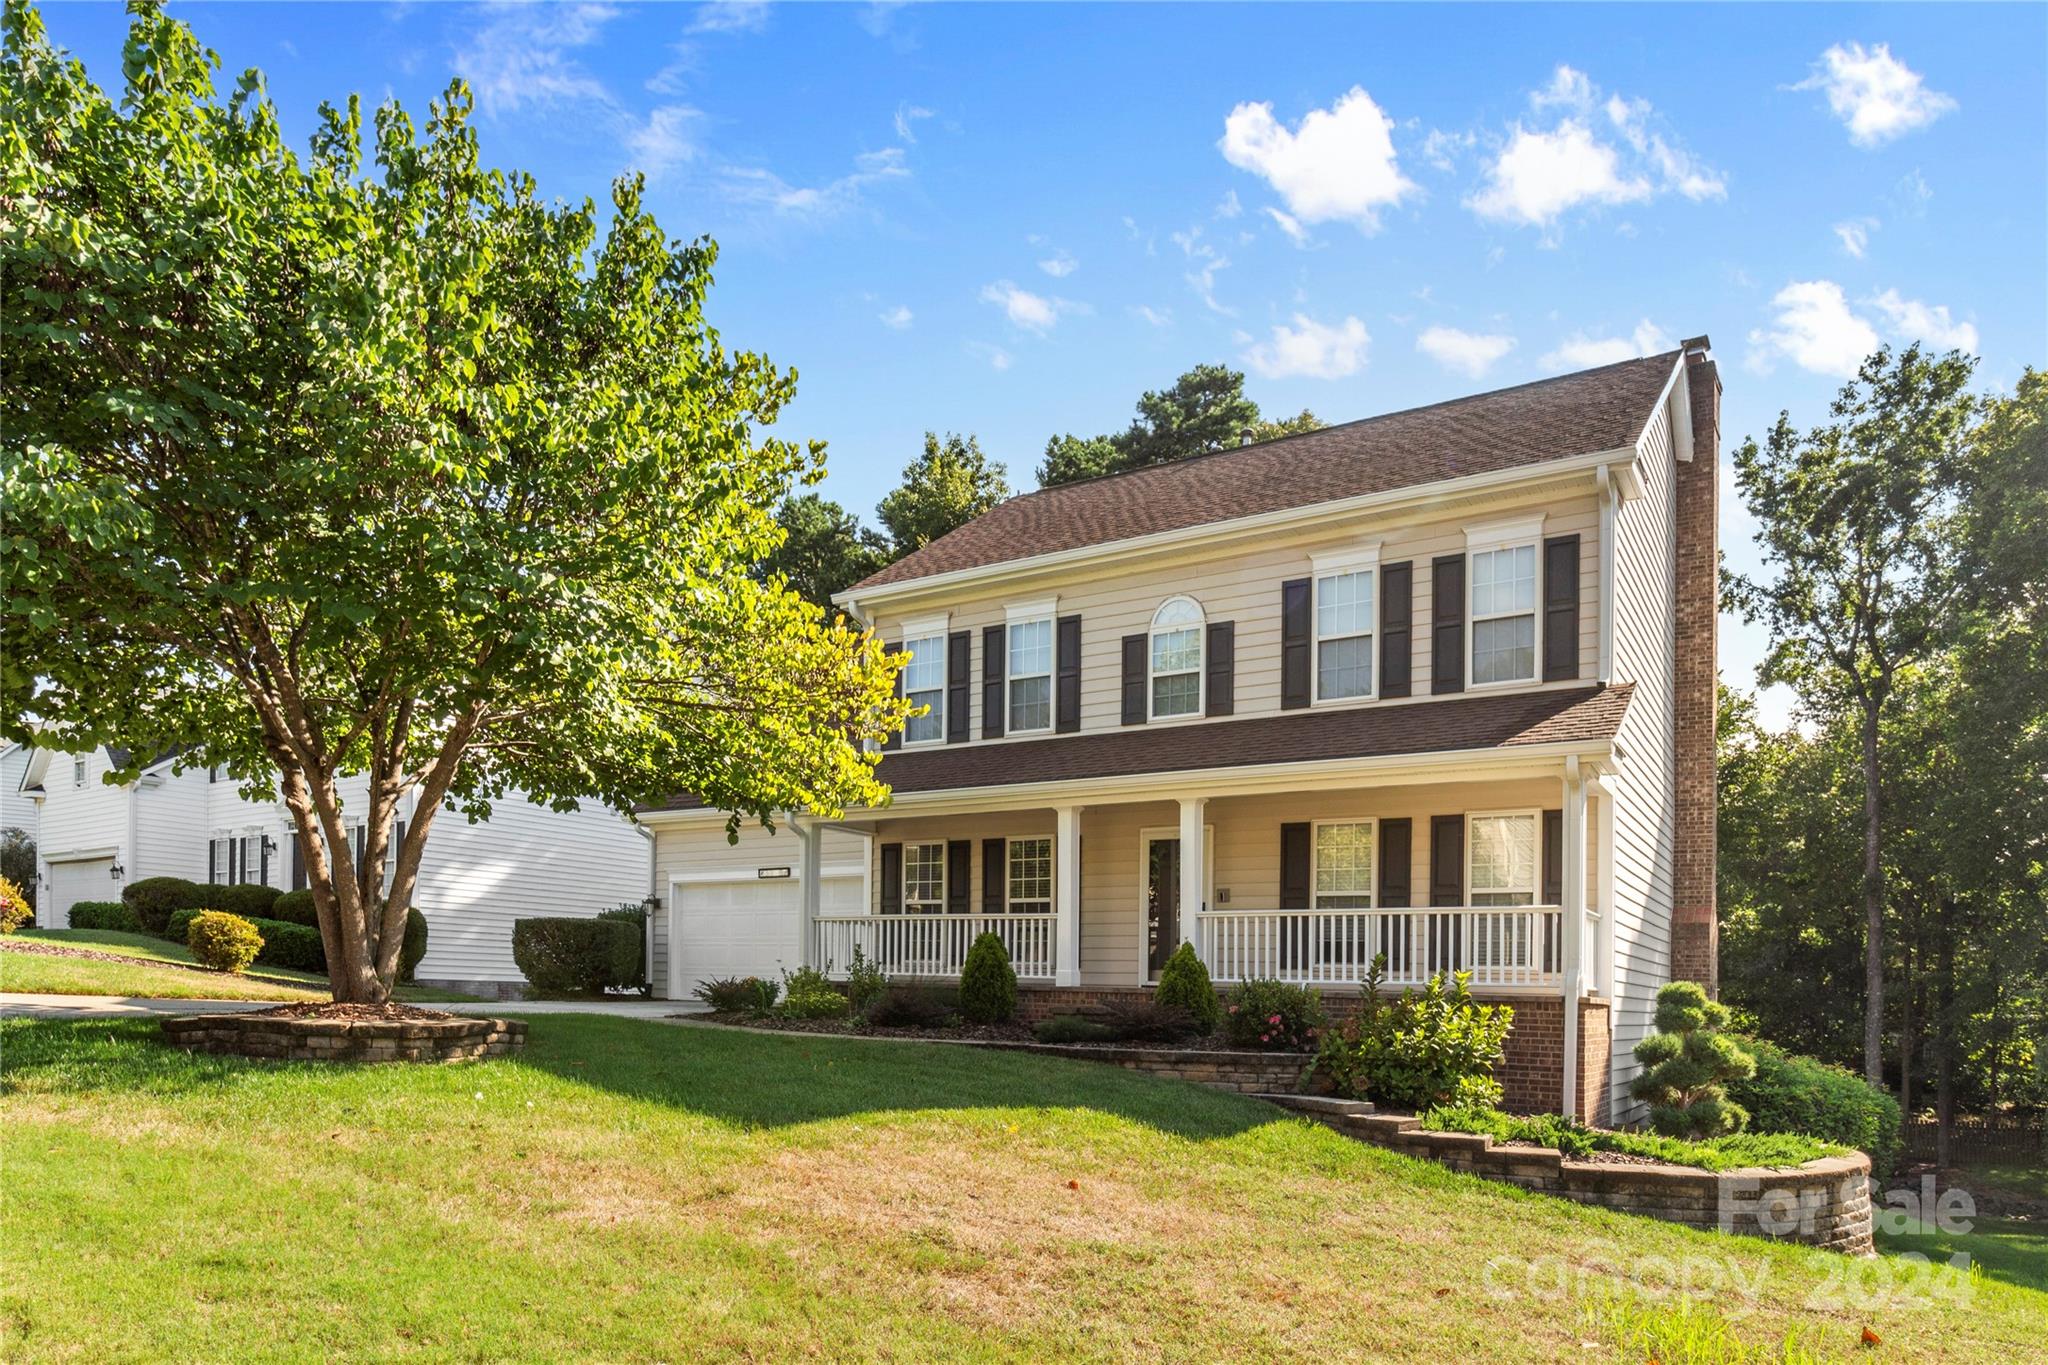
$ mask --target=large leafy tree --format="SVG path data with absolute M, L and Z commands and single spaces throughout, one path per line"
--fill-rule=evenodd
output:
M 860 524 L 858 517 L 820 494 L 807 493 L 786 498 L 775 516 L 785 538 L 763 563 L 762 573 L 783 578 L 788 586 L 822 609 L 831 610 L 832 595 L 884 567 L 892 559 L 886 538 Z
M 602 236 L 596 207 L 544 203 L 532 180 L 482 166 L 465 88 L 454 84 L 420 133 L 396 104 L 378 110 L 368 173 L 357 107 L 324 108 L 308 157 L 288 149 L 256 72 L 218 98 L 213 55 L 151 4 L 135 8 L 118 104 L 49 43 L 34 9 L 8 5 L 0 73 L 0 360 L 4 360 L 4 727 L 25 738 L 32 715 L 70 748 L 114 741 L 140 757 L 175 748 L 185 765 L 222 765 L 253 794 L 277 793 L 292 815 L 339 1001 L 387 999 L 423 848 L 445 808 L 478 815 L 514 787 L 557 807 L 591 796 L 624 810 L 685 787 L 740 818 L 869 802 L 882 795 L 862 743 L 901 723 L 891 664 L 873 642 L 749 571 L 776 543 L 772 509 L 823 454 L 757 435 L 790 397 L 795 377 L 752 353 L 727 351 L 704 317 L 714 245 L 670 243 L 641 206 L 638 182 L 619 182 Z M 365 808 L 344 812 L 341 782 L 367 774 Z M 415 813 L 394 847 L 396 816 L 409 797 Z M 368 826 L 360 861 L 344 831 Z
M 1885 874 L 1880 740 L 1885 713 L 1900 672 L 1938 650 L 1960 622 L 1976 580 L 1975 559 L 1964 531 L 1963 495 L 1968 485 L 1972 361 L 1959 353 L 1929 356 L 1915 346 L 1895 355 L 1885 348 L 1869 357 L 1830 407 L 1830 422 L 1801 434 L 1783 413 L 1763 444 L 1748 439 L 1735 453 L 1738 488 L 1759 527 L 1759 541 L 1771 578 L 1730 577 L 1728 594 L 1749 620 L 1764 622 L 1773 640 L 1761 676 L 1792 685 L 1811 705 L 1852 707 L 1858 719 L 1863 783 L 1863 854 L 1860 877 L 1865 929 L 1864 1070 L 1873 1083 L 1883 1081 Z
M 1307 409 L 1294 417 L 1275 420 L 1264 419 L 1256 402 L 1244 393 L 1245 375 L 1222 365 L 1202 364 L 1184 373 L 1166 390 L 1145 392 L 1138 400 L 1132 424 L 1122 432 L 1088 437 L 1063 434 L 1049 439 L 1038 473 L 1040 485 L 1049 487 L 1091 477 L 1159 465 L 1239 444 L 1248 432 L 1257 441 L 1319 428 L 1323 424 Z
M 1004 466 L 985 457 L 974 435 L 926 433 L 921 453 L 904 468 L 902 484 L 879 502 L 876 513 L 890 534 L 897 558 L 915 551 L 989 510 L 1009 495 Z

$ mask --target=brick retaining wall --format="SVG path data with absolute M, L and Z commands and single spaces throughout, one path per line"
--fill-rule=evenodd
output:
M 1165 1047 L 1095 1046 L 983 1041 L 977 1045 L 998 1050 L 1028 1052 L 1114 1065 L 1128 1069 L 1248 1094 L 1283 1093 L 1297 1089 L 1314 1058 L 1311 1054 L 1197 1050 Z
M 207 1015 L 166 1018 L 160 1026 L 166 1043 L 182 1050 L 292 1061 L 453 1062 L 507 1054 L 523 1047 L 528 1025 L 522 1020 L 475 1018 L 439 1020 L 375 1020 L 313 1019 L 256 1015 Z

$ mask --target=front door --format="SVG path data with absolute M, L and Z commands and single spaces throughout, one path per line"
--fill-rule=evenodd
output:
M 1147 948 L 1149 971 L 1156 975 L 1179 944 L 1180 858 L 1181 843 L 1177 837 L 1151 837 L 1147 839 L 1146 920 Z

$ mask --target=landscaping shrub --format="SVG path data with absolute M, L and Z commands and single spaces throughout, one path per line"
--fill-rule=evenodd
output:
M 1190 1037 L 1198 1031 L 1198 1024 L 1186 1007 L 1157 1000 L 1156 995 L 1150 998 L 1110 1000 L 1102 1006 L 1106 1025 L 1120 1041 L 1173 1042 Z
M 189 926 L 192 919 L 204 911 L 200 908 L 188 908 L 179 910 L 171 915 L 162 935 L 173 941 L 182 944 L 186 943 L 189 935 Z
M 1787 1052 L 1765 1039 L 1739 1036 L 1738 1043 L 1755 1060 L 1754 1074 L 1727 1082 L 1729 1099 L 1749 1111 L 1752 1132 L 1801 1134 L 1862 1150 L 1870 1156 L 1874 1175 L 1881 1179 L 1890 1173 L 1901 1149 L 1901 1108 L 1895 1097 L 1849 1070 Z
M 280 894 L 271 905 L 268 917 L 280 921 L 317 927 L 318 921 L 314 895 L 310 890 L 299 890 Z
M 516 919 L 513 930 L 513 956 L 525 979 L 537 992 L 601 994 L 609 987 L 622 985 L 637 988 L 641 979 L 640 965 L 643 954 L 641 933 L 634 925 L 617 919 L 553 917 Z
M 1591 1129 L 1571 1117 L 1555 1114 L 1512 1116 L 1487 1105 L 1439 1105 L 1420 1114 L 1424 1130 L 1491 1135 L 1497 1143 L 1524 1142 L 1555 1148 L 1571 1159 L 1599 1150 L 1634 1155 L 1715 1172 L 1751 1166 L 1790 1167 L 1823 1157 L 1843 1154 L 1846 1147 L 1795 1134 L 1738 1133 L 1697 1142 L 1650 1134 Z
M 855 944 L 847 975 L 846 992 L 851 1010 L 857 1014 L 862 1014 L 887 990 L 887 979 L 878 964 L 866 958 L 861 945 Z
M 1008 1021 L 1015 1013 L 1017 994 L 1016 976 L 1001 938 L 986 931 L 971 944 L 963 965 L 959 989 L 959 1012 L 972 1023 L 998 1023 Z
M 143 926 L 132 908 L 120 901 L 80 901 L 73 904 L 68 913 L 69 927 L 80 929 L 139 933 L 143 932 Z
M 123 889 L 121 898 L 135 913 L 144 931 L 161 936 L 167 934 L 170 918 L 178 910 L 211 908 L 216 902 L 212 894 L 221 888 L 174 877 L 151 877 L 130 883 Z
M 796 1019 L 837 1018 L 846 1016 L 851 1008 L 847 996 L 820 971 L 809 966 L 793 972 L 784 970 L 783 1002 L 776 1011 L 784 1017 Z
M 0 934 L 12 934 L 22 927 L 31 923 L 34 918 L 34 908 L 19 886 L 9 879 L 0 876 Z
M 429 928 L 425 916 L 416 908 L 408 906 L 400 957 L 398 979 L 403 982 L 410 982 L 419 963 L 423 958 L 427 949 Z
M 317 928 L 276 920 L 254 920 L 263 937 L 264 944 L 256 959 L 258 964 L 322 975 L 327 971 L 324 943 Z
M 1753 1057 L 1718 1030 L 1728 1023 L 1728 1009 L 1709 998 L 1698 983 L 1674 980 L 1659 990 L 1654 1021 L 1657 1031 L 1638 1042 L 1633 1053 L 1642 1067 L 1630 1085 L 1632 1097 L 1649 1103 L 1652 1127 L 1665 1136 L 1688 1139 L 1708 1138 L 1742 1130 L 1748 1119 L 1747 1111 L 1729 1099 L 1723 1083 L 1753 1077 L 1756 1065 Z
M 1498 1104 L 1502 1091 L 1492 1074 L 1505 1060 L 1505 1044 L 1512 1022 L 1512 1009 L 1505 1005 L 1478 1005 L 1469 998 L 1469 973 L 1457 973 L 1447 989 L 1442 976 L 1433 977 L 1420 992 L 1406 992 L 1389 1002 L 1379 995 L 1385 960 L 1377 957 L 1369 970 L 1359 1015 L 1322 1034 L 1316 1066 L 1340 1095 L 1359 1097 L 1413 1111 L 1453 1101 Z
M 1116 1036 L 1113 1028 L 1083 1016 L 1070 1014 L 1050 1017 L 1037 1024 L 1033 1031 L 1038 1041 L 1050 1044 L 1088 1043 L 1109 1041 Z
M 780 994 L 780 983 L 752 976 L 710 979 L 701 983 L 691 993 L 719 1013 L 763 1013 L 773 1008 Z
M 891 986 L 867 1006 L 864 1013 L 865 1021 L 871 1026 L 902 1028 L 934 1028 L 943 1026 L 956 1016 L 957 1007 L 955 994 L 942 988 Z
M 1255 979 L 1242 982 L 1231 991 L 1225 1014 L 1225 1029 L 1230 1042 L 1237 1047 L 1300 1051 L 1312 1048 L 1325 1020 L 1320 994 L 1313 989 L 1269 979 Z
M 1195 1029 L 1204 1034 L 1213 1033 L 1221 1022 L 1222 1010 L 1207 969 L 1195 952 L 1192 943 L 1183 942 L 1162 966 L 1153 997 L 1161 1004 L 1175 1006 L 1187 1012 Z
M 222 911 L 208 910 L 199 913 L 189 921 L 187 946 L 201 965 L 220 972 L 240 974 L 256 959 L 265 942 L 256 924 L 241 916 Z
M 620 958 L 618 976 L 611 984 L 616 989 L 637 991 L 644 995 L 651 991 L 646 962 L 646 934 L 647 912 L 644 906 L 636 901 L 598 912 L 596 919 L 630 925 L 635 935 L 635 944 L 630 965 Z M 424 951 L 424 926 L 422 926 L 422 955 Z
M 201 902 L 205 908 L 217 909 L 249 919 L 279 919 L 271 910 L 281 894 L 276 888 L 259 884 L 208 885 L 202 888 Z

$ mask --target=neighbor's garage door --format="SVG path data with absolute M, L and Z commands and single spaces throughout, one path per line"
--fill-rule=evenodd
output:
M 45 911 L 38 920 L 45 927 L 69 927 L 69 908 L 78 901 L 106 901 L 119 899 L 121 886 L 110 877 L 114 859 L 110 857 L 76 861 L 54 862 L 49 865 L 52 884 Z
M 671 992 L 672 998 L 686 998 L 699 983 L 712 978 L 749 975 L 777 980 L 784 968 L 794 969 L 801 960 L 798 941 L 801 886 L 793 880 L 687 883 L 677 886 L 676 921 L 680 988 Z M 821 880 L 821 914 L 843 914 L 859 912 L 862 883 L 858 876 L 836 876 Z

